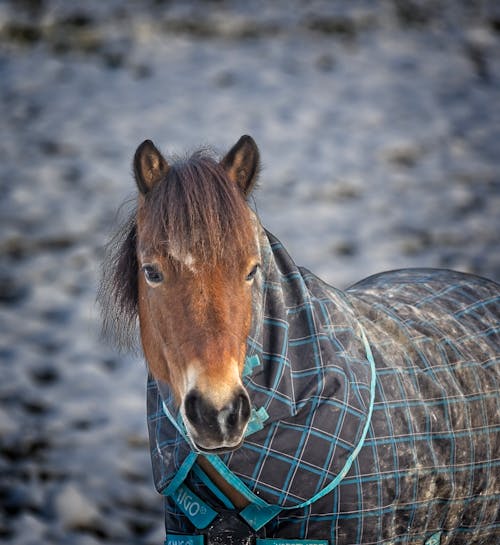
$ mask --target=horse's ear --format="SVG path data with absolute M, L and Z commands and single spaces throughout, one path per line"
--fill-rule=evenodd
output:
M 135 178 L 139 191 L 144 194 L 151 190 L 153 186 L 161 180 L 165 178 L 170 168 L 167 162 L 158 150 L 150 140 L 145 140 L 137 149 L 134 158 L 133 166 L 134 170 Z
M 222 160 L 221 164 L 226 171 L 230 179 L 239 186 L 245 196 L 249 196 L 257 180 L 259 171 L 259 151 L 254 139 L 247 135 L 243 135 Z

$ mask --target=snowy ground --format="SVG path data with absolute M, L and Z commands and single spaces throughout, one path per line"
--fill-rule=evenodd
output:
M 412 266 L 448 267 L 500 279 L 500 10 L 497 2 L 436 2 L 423 0 L 384 2 L 236 2 L 85 1 L 27 0 L 0 4 L 0 541 L 17 545 L 122 543 L 154 545 L 162 542 L 161 500 L 152 487 L 146 435 L 144 397 L 145 369 L 140 359 L 118 355 L 98 339 L 98 314 L 94 301 L 102 249 L 121 201 L 134 191 L 130 165 L 135 146 L 150 137 L 168 154 L 208 144 L 223 152 L 243 134 L 251 134 L 260 146 L 264 165 L 256 205 L 264 224 L 284 242 L 297 260 L 340 288 L 380 270 Z

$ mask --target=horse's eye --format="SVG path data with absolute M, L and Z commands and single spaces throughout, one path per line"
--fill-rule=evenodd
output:
M 249 282 L 253 280 L 260 266 L 260 264 L 255 264 L 252 268 L 251 270 L 246 277 L 246 281 Z
M 163 276 L 162 272 L 158 270 L 157 266 L 150 264 L 146 264 L 142 266 L 142 270 L 145 276 L 147 282 L 151 285 L 157 285 L 163 281 Z

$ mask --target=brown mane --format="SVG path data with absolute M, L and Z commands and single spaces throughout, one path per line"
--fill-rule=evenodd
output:
M 178 255 L 190 255 L 198 262 L 210 267 L 221 260 L 228 261 L 234 259 L 238 250 L 245 242 L 247 233 L 241 231 L 242 217 L 247 213 L 245 199 L 238 186 L 230 181 L 223 168 L 208 151 L 196 151 L 190 158 L 172 162 L 167 176 L 143 197 L 142 213 L 146 221 L 145 240 L 141 240 L 141 248 L 153 252 L 168 254 L 170 248 Z M 98 298 L 103 317 L 103 334 L 114 339 L 121 348 L 132 348 L 136 346 L 137 336 L 137 279 L 138 275 L 136 213 L 136 208 L 121 226 L 106 248 L 106 255 L 102 268 Z

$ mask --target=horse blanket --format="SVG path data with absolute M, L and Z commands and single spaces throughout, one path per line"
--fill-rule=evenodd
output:
M 499 400 L 500 286 L 492 281 L 455 272 L 427 269 L 396 271 L 373 276 L 342 292 L 326 284 L 307 270 L 297 267 L 275 236 L 263 231 L 261 238 L 262 281 L 255 289 L 253 329 L 248 339 L 248 365 L 243 380 L 254 409 L 254 418 L 242 447 L 231 453 L 207 456 L 232 484 L 269 514 L 258 523 L 250 516 L 243 517 L 264 535 L 275 538 L 323 540 L 330 545 L 381 544 L 423 544 L 463 545 L 500 543 L 500 404 Z M 200 471 L 182 469 L 193 450 L 179 426 L 166 416 L 166 411 L 178 417 L 169 387 L 150 378 L 148 385 L 148 420 L 154 477 L 157 488 L 163 494 L 183 471 L 190 489 L 215 510 L 227 508 L 227 503 L 211 490 Z M 199 532 L 172 497 L 165 497 L 166 531 L 179 534 Z

